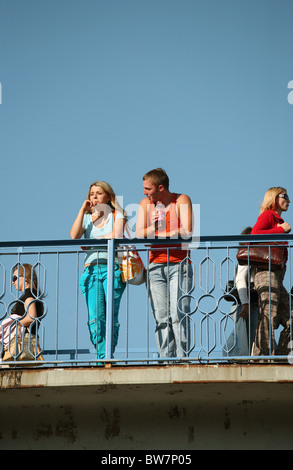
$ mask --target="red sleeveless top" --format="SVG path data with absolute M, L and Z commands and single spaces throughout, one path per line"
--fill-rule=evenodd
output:
M 158 263 L 168 263 L 168 254 L 169 256 L 169 263 L 173 263 L 180 262 L 185 259 L 188 254 L 188 250 L 180 250 L 181 244 L 170 244 L 168 245 L 162 245 L 152 246 L 153 249 L 156 248 L 156 250 L 150 252 L 150 257 L 149 262 Z M 167 234 L 181 227 L 181 224 L 176 211 L 176 201 L 178 197 L 178 194 L 172 192 L 172 197 L 170 205 L 168 210 L 166 213 L 166 232 Z M 155 205 L 152 201 L 151 206 L 149 213 L 149 219 L 151 222 L 151 215 L 155 209 Z M 172 249 L 166 250 L 172 247 L 177 247 L 176 249 Z M 155 235 L 158 235 L 159 231 L 155 231 Z

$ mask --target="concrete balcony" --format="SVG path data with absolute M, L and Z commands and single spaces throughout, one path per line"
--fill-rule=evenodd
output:
M 233 355 L 233 348 L 227 351 L 227 339 L 236 328 L 231 316 L 231 302 L 227 301 L 227 284 L 235 275 L 235 254 L 244 237 L 205 237 L 190 254 L 190 261 L 194 269 L 194 283 L 192 291 L 184 294 L 191 297 L 191 311 L 186 314 L 191 329 L 190 348 L 185 357 L 162 359 L 158 357 L 154 331 L 155 327 L 148 299 L 148 285 L 136 287 L 127 285 L 119 313 L 120 329 L 118 345 L 113 356 L 111 331 L 112 311 L 107 311 L 107 356 L 98 366 L 95 351 L 89 340 L 86 309 L 78 284 L 83 267 L 80 244 L 88 245 L 88 241 L 70 241 L 11 243 L 0 243 L 0 321 L 7 319 L 18 296 L 11 287 L 12 267 L 30 262 L 37 271 L 44 296 L 45 313 L 38 326 L 39 341 L 44 361 L 19 362 L 16 357 L 0 366 L 0 449 L 93 449 L 105 456 L 107 451 L 182 451 L 190 453 L 199 449 L 292 449 L 293 389 L 292 347 L 288 343 L 288 356 L 255 357 L 249 353 L 245 356 Z M 292 236 L 287 237 L 289 255 L 284 283 L 289 293 L 291 289 L 292 268 L 291 255 Z M 146 267 L 149 253 L 144 241 L 135 242 L 140 248 Z M 114 257 L 115 246 L 113 242 L 108 248 Z M 275 331 L 276 341 L 281 331 Z M 98 251 L 100 241 L 95 241 Z
M 104 451 L 109 450 L 146 450 L 193 451 L 199 449 L 292 449 L 293 391 L 293 367 L 289 364 L 229 364 L 128 366 L 24 369 L 1 370 L 0 431 L 0 449 L 88 449 Z

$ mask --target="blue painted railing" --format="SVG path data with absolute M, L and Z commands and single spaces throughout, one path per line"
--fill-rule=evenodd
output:
M 232 317 L 232 310 L 236 311 L 237 305 L 226 300 L 230 293 L 227 289 L 228 281 L 234 279 L 237 265 L 236 254 L 240 243 L 257 241 L 261 243 L 282 241 L 288 244 L 288 259 L 284 285 L 289 293 L 292 289 L 292 267 L 291 256 L 293 235 L 270 235 L 254 237 L 250 235 L 236 236 L 204 236 L 199 239 L 191 239 L 171 240 L 170 244 L 182 244 L 190 250 L 189 262 L 193 269 L 193 286 L 191 291 L 183 294 L 189 296 L 191 307 L 187 317 L 191 329 L 190 350 L 184 357 L 159 357 L 155 337 L 155 325 L 149 301 L 149 287 L 148 276 L 145 284 L 139 287 L 127 285 L 121 304 L 119 317 L 120 325 L 119 341 L 113 356 L 112 351 L 114 264 L 116 251 L 123 245 L 135 245 L 142 257 L 148 274 L 148 262 L 150 246 L 168 244 L 166 240 L 125 239 L 121 240 L 84 240 L 9 241 L 0 243 L 0 325 L 9 317 L 12 306 L 20 297 L 11 286 L 11 280 L 14 267 L 20 264 L 28 263 L 34 266 L 39 278 L 40 288 L 45 294 L 41 299 L 45 307 L 45 313 L 38 323 L 39 341 L 40 351 L 34 351 L 31 360 L 19 361 L 22 350 L 13 354 L 9 361 L 2 362 L 2 367 L 37 367 L 97 365 L 95 350 L 90 342 L 87 327 L 87 314 L 85 302 L 79 288 L 79 279 L 83 269 L 83 252 L 81 247 L 92 246 L 98 248 L 107 246 L 108 254 L 107 316 L 106 357 L 98 364 L 113 363 L 124 366 L 133 363 L 151 364 L 156 363 L 189 363 L 251 361 L 251 354 L 241 356 L 230 354 L 226 347 L 228 339 L 235 329 L 235 323 Z M 253 361 L 272 359 L 285 359 L 290 361 L 291 344 L 288 344 L 288 357 L 253 356 Z M 0 353 L 4 352 L 4 345 L 0 346 Z M 280 334 L 276 330 L 276 337 Z

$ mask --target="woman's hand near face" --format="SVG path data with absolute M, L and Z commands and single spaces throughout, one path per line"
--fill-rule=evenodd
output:
M 85 200 L 83 204 L 82 205 L 81 210 L 83 213 L 84 214 L 91 209 L 92 209 L 93 204 L 92 203 L 90 200 Z

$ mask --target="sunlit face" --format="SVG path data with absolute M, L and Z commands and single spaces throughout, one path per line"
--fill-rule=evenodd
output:
M 90 200 L 93 205 L 94 206 L 98 204 L 107 204 L 108 200 L 109 202 L 109 197 L 103 189 L 99 186 L 98 186 L 95 185 L 91 187 L 90 192 Z
M 18 269 L 17 269 L 13 272 L 12 283 L 16 290 L 24 291 L 24 278 L 23 276 L 18 274 Z
M 290 202 L 289 196 L 287 195 L 286 191 L 281 192 L 276 198 L 276 200 L 277 210 L 286 211 L 288 210 Z
M 157 202 L 161 197 L 161 191 L 159 190 L 160 186 L 158 187 L 157 187 L 149 180 L 144 180 L 143 182 L 144 194 L 149 200 L 151 202 Z

